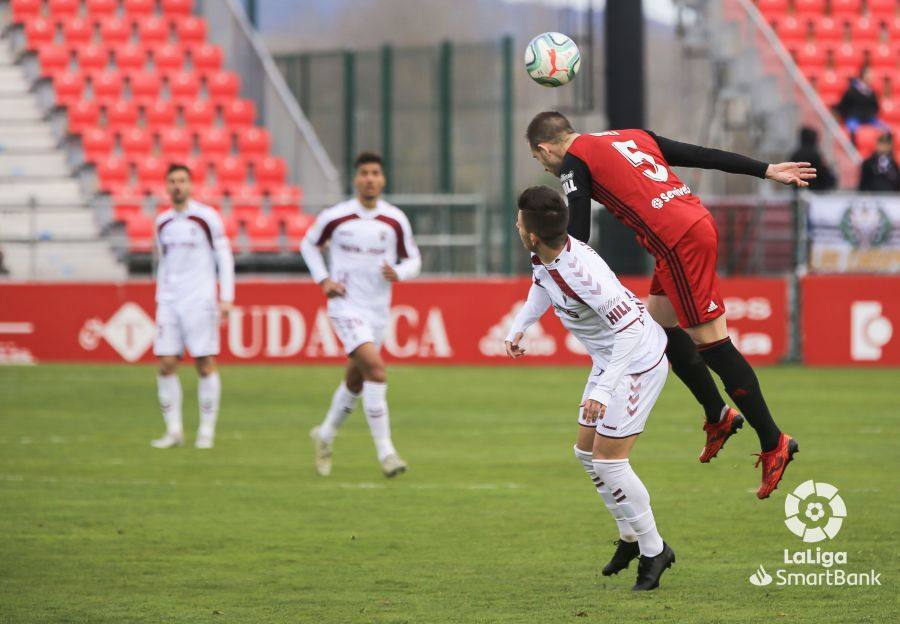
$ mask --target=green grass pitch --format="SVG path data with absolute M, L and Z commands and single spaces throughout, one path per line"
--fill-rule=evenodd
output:
M 635 567 L 609 580 L 598 573 L 613 549 L 614 526 L 571 451 L 576 428 L 574 417 L 588 368 L 391 368 L 389 397 L 396 444 L 412 468 L 392 482 L 381 476 L 362 413 L 355 413 L 336 441 L 334 475 L 324 480 L 313 473 L 308 429 L 320 420 L 340 373 L 335 367 L 223 367 L 224 396 L 217 445 L 213 451 L 151 449 L 148 441 L 162 432 L 151 366 L 49 366 L 0 368 L 0 622 L 309 622 L 313 623 L 566 622 L 894 622 L 898 609 L 898 371 L 814 370 L 792 367 L 761 368 L 760 378 L 779 423 L 799 440 L 801 451 L 779 490 L 767 501 L 756 501 L 755 434 L 746 427 L 709 466 L 696 461 L 702 442 L 700 410 L 672 375 L 631 460 L 650 490 L 660 530 L 678 555 L 657 592 L 632 595 Z M 807 478 L 838 486 L 849 511 L 838 538 L 817 546 L 848 552 L 847 571 L 880 570 L 882 587 L 754 587 L 747 580 L 757 567 L 782 568 L 783 550 L 807 547 L 784 527 L 784 495 Z M 196 380 L 192 369 L 183 368 L 186 425 L 191 441 L 196 424 Z

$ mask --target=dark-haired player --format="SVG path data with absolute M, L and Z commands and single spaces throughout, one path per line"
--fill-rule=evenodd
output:
M 364 411 L 384 474 L 392 477 L 405 471 L 408 465 L 398 454 L 392 442 L 388 410 L 386 369 L 380 351 L 388 325 L 393 282 L 414 278 L 420 272 L 421 262 L 408 219 L 401 210 L 380 198 L 386 183 L 382 161 L 378 155 L 366 152 L 357 156 L 353 181 L 357 196 L 321 212 L 301 243 L 301 252 L 312 277 L 321 287 L 328 301 L 328 315 L 349 359 L 345 378 L 334 393 L 331 405 L 321 425 L 312 429 L 316 470 L 323 476 L 330 475 L 332 464 L 332 444 L 338 429 L 354 409 L 361 394 Z M 327 245 L 330 249 L 330 266 L 326 266 L 321 250 Z
M 182 391 L 177 372 L 178 361 L 186 348 L 194 358 L 199 376 L 198 388 L 200 421 L 195 447 L 203 449 L 213 448 L 221 391 L 221 384 L 215 360 L 219 350 L 220 314 L 227 314 L 234 305 L 234 264 L 230 245 L 217 210 L 190 199 L 192 188 L 190 171 L 185 165 L 174 164 L 169 167 L 166 177 L 166 189 L 173 207 L 160 214 L 156 221 L 155 239 L 158 262 L 156 276 L 156 320 L 157 330 L 153 353 L 159 357 L 158 395 L 166 427 L 165 435 L 151 443 L 155 448 L 168 448 L 182 445 L 184 440 L 182 421 Z
M 526 354 L 521 342 L 527 329 L 552 306 L 565 328 L 582 343 L 594 362 L 579 406 L 579 427 L 574 452 L 619 527 L 620 538 L 615 554 L 602 573 L 607 576 L 625 569 L 640 554 L 635 590 L 650 590 L 658 587 L 661 574 L 676 560 L 673 550 L 664 542 L 656 527 L 647 489 L 632 468 L 628 457 L 666 381 L 668 366 L 665 355 L 666 339 L 662 328 L 647 314 L 641 301 L 625 288 L 594 249 L 567 234 L 568 210 L 560 195 L 546 186 L 528 188 L 519 196 L 516 226 L 523 244 L 531 253 L 533 281 L 526 303 L 517 314 L 505 343 L 507 353 L 514 359 Z
M 526 136 L 534 156 L 547 171 L 559 175 L 570 206 L 569 232 L 579 240 L 588 241 L 590 226 L 590 203 L 592 198 L 603 204 L 612 214 L 635 231 L 638 242 L 657 259 L 647 306 L 651 314 L 665 329 L 668 339 L 667 355 L 677 376 L 684 382 L 705 409 L 707 439 L 699 461 L 708 463 L 743 423 L 742 413 L 758 434 L 761 446 L 762 480 L 757 496 L 765 499 L 775 489 L 799 445 L 789 436 L 781 432 L 771 417 L 753 369 L 729 339 L 716 270 L 718 235 L 712 216 L 692 192 L 669 167 L 674 166 L 696 167 L 755 176 L 789 185 L 806 186 L 816 171 L 806 163 L 769 164 L 733 153 L 673 141 L 643 130 L 618 130 L 578 135 L 564 116 L 556 112 L 542 112 L 529 123 Z M 741 413 L 725 404 L 707 368 L 716 372 Z

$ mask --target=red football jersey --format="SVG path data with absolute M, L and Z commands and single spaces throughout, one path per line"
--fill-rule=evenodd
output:
M 579 135 L 571 145 L 563 161 L 560 177 L 564 191 L 570 199 L 589 196 L 601 203 L 620 220 L 635 230 L 639 242 L 654 256 L 661 257 L 678 242 L 691 226 L 709 213 L 699 200 L 671 169 L 654 137 L 644 130 L 630 129 Z

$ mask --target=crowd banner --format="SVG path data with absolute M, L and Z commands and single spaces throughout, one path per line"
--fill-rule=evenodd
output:
M 853 365 L 900 366 L 900 330 L 900 306 L 900 276 L 879 276 L 856 275 L 852 276 L 809 276 L 801 280 L 803 361 L 812 365 Z
M 151 362 L 154 334 L 154 286 L 149 280 L 120 283 L 0 284 L 0 363 L 53 362 Z M 396 285 L 384 352 L 389 362 L 504 365 L 513 363 L 505 354 L 503 341 L 517 309 L 524 303 L 530 284 L 529 278 L 420 280 Z M 222 361 L 264 363 L 338 363 L 346 358 L 329 322 L 325 298 L 318 286 L 307 280 L 281 281 L 238 281 L 235 308 L 221 326 Z M 787 286 L 784 279 L 726 278 L 722 285 L 733 341 L 753 362 L 775 363 L 785 356 L 788 342 Z M 565 332 L 551 310 L 526 335 L 528 354 L 520 364 L 576 364 L 587 366 L 587 357 L 579 344 Z M 639 296 L 647 296 L 650 279 L 642 277 L 622 280 Z
M 809 262 L 810 271 L 816 273 L 900 273 L 900 194 L 819 194 L 809 193 L 807 197 L 810 251 Z

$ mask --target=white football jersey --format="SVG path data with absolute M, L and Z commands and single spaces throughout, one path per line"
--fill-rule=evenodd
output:
M 347 296 L 328 299 L 329 314 L 341 314 L 342 310 L 368 310 L 378 315 L 387 314 L 391 300 L 391 284 L 382 276 L 382 267 L 387 264 L 393 267 L 401 280 L 417 277 L 421 268 L 419 251 L 414 241 L 410 224 L 405 214 L 399 208 L 379 199 L 374 209 L 367 209 L 355 198 L 336 205 L 321 212 L 301 243 L 301 252 L 313 279 L 318 283 L 329 277 L 346 288 Z M 330 267 L 326 267 L 321 248 L 327 244 L 330 248 Z
M 176 304 L 201 304 L 217 301 L 216 283 L 218 276 L 219 285 L 218 300 L 234 301 L 234 262 L 229 242 L 220 216 L 213 208 L 190 199 L 185 209 L 181 211 L 170 209 L 160 214 L 156 220 L 155 239 L 158 257 L 156 299 L 157 303 Z
M 617 333 L 636 324 L 642 327 L 640 343 L 632 355 L 625 372 L 631 374 L 645 372 L 659 363 L 665 351 L 667 340 L 663 329 L 651 318 L 642 301 L 624 287 L 603 259 L 589 246 L 570 236 L 562 253 L 551 264 L 545 265 L 536 255 L 532 255 L 533 283 L 526 305 L 519 311 L 507 340 L 511 340 L 518 332 L 523 331 L 541 317 L 551 304 L 564 327 L 583 344 L 597 366 L 603 371 L 607 368 Z

